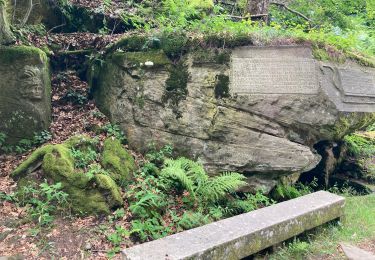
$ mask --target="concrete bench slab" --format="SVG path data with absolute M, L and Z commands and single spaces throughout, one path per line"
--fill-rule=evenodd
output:
M 345 198 L 325 191 L 320 191 L 305 196 L 240 215 L 226 219 L 203 226 L 130 248 L 123 251 L 123 258 L 127 260 L 166 260 L 189 259 L 240 259 L 254 254 L 264 249 L 272 246 L 332 220 L 340 218 L 344 213 Z

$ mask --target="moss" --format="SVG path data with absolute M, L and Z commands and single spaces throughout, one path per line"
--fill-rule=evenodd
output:
M 72 184 L 76 187 L 85 188 L 88 184 L 91 178 L 87 175 L 82 172 L 75 170 L 74 165 L 74 160 L 71 155 L 70 149 L 63 145 L 55 145 L 52 151 L 46 154 L 44 158 L 42 167 L 45 174 L 56 182 L 60 182 Z
M 179 102 L 185 99 L 188 93 L 187 84 L 189 80 L 190 76 L 187 65 L 182 61 L 177 64 L 177 65 L 170 67 L 169 71 L 170 75 L 166 82 L 165 92 L 164 93 L 162 99 L 163 102 L 166 103 L 168 102 L 170 107 L 172 108 L 175 114 L 179 117 L 180 113 L 178 108 Z
M 106 215 L 110 213 L 110 208 L 107 202 L 107 200 L 98 190 L 94 189 L 80 189 L 73 186 L 66 189 L 66 190 L 69 195 L 69 198 L 72 202 L 73 208 L 72 208 L 74 212 L 79 213 L 83 215 L 97 215 L 106 214 Z
M 99 189 L 101 189 L 105 192 L 110 192 L 110 196 L 108 199 L 108 204 L 112 207 L 119 206 L 123 204 L 123 202 L 119 189 L 114 180 L 109 177 L 109 176 L 102 174 L 98 174 L 95 176 L 96 184 L 97 184 Z
M 223 49 L 212 49 L 214 50 L 207 49 L 203 49 L 199 48 L 198 50 L 195 50 L 192 54 L 193 61 L 194 65 L 197 65 L 209 63 L 220 64 L 225 65 L 229 65 L 230 61 L 231 54 L 231 50 Z
M 346 56 L 341 52 L 334 48 L 330 47 L 328 48 L 323 46 L 323 47 L 314 44 L 312 50 L 313 55 L 315 59 L 323 61 L 332 61 L 338 63 L 344 63 L 346 60 Z
M 115 63 L 122 63 L 124 60 L 131 64 L 131 65 L 140 66 L 140 64 L 144 64 L 145 62 L 150 61 L 154 63 L 154 67 L 162 67 L 171 64 L 171 62 L 162 50 L 154 50 L 154 51 L 140 52 L 127 52 L 125 53 L 117 52 L 112 55 L 112 58 Z
M 216 79 L 215 90 L 215 96 L 217 99 L 226 98 L 230 97 L 229 90 L 229 76 L 225 75 L 217 75 Z
M 66 141 L 65 141 L 64 145 L 69 148 L 79 148 L 83 149 L 88 147 L 92 147 L 96 145 L 98 141 L 85 135 L 77 135 L 70 138 Z
M 121 185 L 131 178 L 132 172 L 136 169 L 134 159 L 129 152 L 124 149 L 119 140 L 111 138 L 108 138 L 104 143 L 104 148 L 101 161 L 103 168 L 107 170 L 110 174 L 111 178 Z
M 135 169 L 134 159 L 122 147 L 119 140 L 106 139 L 103 158 L 107 158 L 105 165 L 111 169 L 111 176 L 104 175 L 99 173 L 94 176 L 86 174 L 81 170 L 75 168 L 75 161 L 71 154 L 71 148 L 76 147 L 83 149 L 90 147 L 94 149 L 95 140 L 85 136 L 74 136 L 63 144 L 51 145 L 47 145 L 38 149 L 12 173 L 11 177 L 19 181 L 19 188 L 27 181 L 30 175 L 37 167 L 41 165 L 45 177 L 51 180 L 55 183 L 59 182 L 62 183 L 63 188 L 69 195 L 73 208 L 74 212 L 89 214 L 108 214 L 113 207 L 119 206 L 123 203 L 119 189 L 115 181 L 112 177 L 113 176 L 122 180 L 129 177 L 129 173 Z
M 53 149 L 53 145 L 47 145 L 38 149 L 32 153 L 30 157 L 19 165 L 11 174 L 11 178 L 17 180 L 25 176 L 30 173 L 32 172 L 29 172 L 37 166 L 37 165 L 43 161 L 45 155 Z
M 34 47 L 25 46 L 21 46 L 9 47 L 0 46 L 0 64 L 9 64 L 19 60 L 27 60 L 32 58 L 35 59 L 35 58 L 41 62 L 46 63 L 48 60 L 46 53 L 39 49 Z
M 333 131 L 333 138 L 336 140 L 340 140 L 346 135 L 359 130 L 364 129 L 369 126 L 375 123 L 375 113 L 348 113 L 341 117 L 340 117 L 339 121 L 335 124 Z
M 189 39 L 185 34 L 181 33 L 165 33 L 160 37 L 161 39 L 161 47 L 167 56 L 173 60 L 176 60 L 181 58 L 183 54 L 187 52 L 189 48 Z

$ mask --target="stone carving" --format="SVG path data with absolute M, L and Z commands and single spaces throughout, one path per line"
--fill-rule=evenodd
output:
M 292 57 L 280 54 L 273 57 L 269 57 L 260 53 L 267 53 L 268 49 L 260 48 L 262 49 L 257 48 L 249 50 L 253 52 L 259 52 L 260 55 L 249 57 L 243 57 L 243 49 L 233 51 L 231 76 L 232 84 L 232 92 L 236 94 L 317 94 L 319 87 L 315 60 L 308 57 Z
M 0 120 L 2 123 L 0 126 L 0 132 L 5 133 L 7 137 L 6 139 L 7 143 L 13 144 L 22 139 L 31 139 L 37 133 L 48 128 L 51 120 L 50 89 L 50 84 L 47 59 L 44 53 L 38 49 L 26 47 L 6 47 L 0 48 L 0 72 L 2 76 L 0 83 Z
M 31 100 L 31 101 L 36 100 L 40 100 L 43 98 L 44 94 L 44 88 L 41 76 L 41 72 L 39 68 L 27 65 L 28 66 L 25 66 L 23 70 L 23 74 L 20 78 L 21 82 L 20 93 L 21 97 Z
M 321 69 L 323 73 L 322 80 L 322 85 L 323 89 L 329 97 L 335 104 L 340 111 L 351 112 L 375 112 L 375 70 L 370 68 L 363 68 L 356 64 L 337 65 L 329 64 L 323 64 Z
M 95 79 L 94 96 L 101 110 L 126 131 L 130 147 L 141 151 L 152 141 L 162 144 L 173 144 L 179 154 L 194 158 L 200 158 L 207 170 L 213 174 L 223 171 L 238 171 L 248 176 L 249 187 L 254 189 L 262 187 L 270 191 L 280 179 L 300 174 L 316 167 L 321 158 L 312 147 L 323 140 L 335 140 L 352 131 L 359 125 L 367 125 L 375 120 L 374 114 L 361 112 L 375 112 L 375 104 L 345 103 L 345 98 L 352 98 L 355 90 L 349 91 L 351 85 L 346 72 L 341 68 L 354 69 L 363 68 L 358 65 L 348 66 L 332 64 L 321 64 L 313 58 L 311 48 L 301 47 L 240 48 L 232 50 L 231 60 L 224 64 L 215 62 L 217 53 L 205 53 L 204 60 L 198 60 L 200 55 L 188 54 L 181 60 L 187 65 L 186 94 L 173 104 L 177 109 L 163 99 L 168 92 L 167 86 L 175 76 L 165 64 L 151 69 L 133 66 L 126 68 L 130 54 L 118 52 L 107 58 L 105 65 Z M 368 79 L 363 79 L 363 87 L 358 91 L 362 96 L 369 92 L 370 84 Z M 140 71 L 135 78 L 129 71 Z M 151 52 L 148 60 L 155 62 L 152 58 Z M 351 111 L 361 113 L 345 113 Z

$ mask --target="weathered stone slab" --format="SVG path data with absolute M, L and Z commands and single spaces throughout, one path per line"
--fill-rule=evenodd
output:
M 35 48 L 21 46 L 23 47 L 0 47 L 0 73 L 1 77 L 0 86 L 0 132 L 6 134 L 7 138 L 7 143 L 15 143 L 22 139 L 29 139 L 33 137 L 35 133 L 48 129 L 51 119 L 50 84 L 48 61 L 45 53 L 40 50 Z
M 317 73 L 318 69 L 316 62 L 312 58 L 311 50 L 305 47 L 261 48 L 252 48 L 242 48 L 233 50 L 231 79 L 232 83 L 232 93 L 237 94 L 318 94 L 319 86 Z
M 332 64 L 323 64 L 321 69 L 322 73 L 321 80 L 321 84 L 323 89 L 330 99 L 340 111 L 349 112 L 375 112 L 375 70 L 371 68 L 365 68 L 355 64 L 336 65 Z
M 375 97 L 375 76 L 368 72 L 357 69 L 340 69 L 339 71 L 343 89 L 345 96 L 362 96 Z
M 341 247 L 344 253 L 347 257 L 350 260 L 375 260 L 375 255 L 371 254 L 371 253 L 354 246 L 345 244 L 340 244 Z
M 312 194 L 251 212 L 180 233 L 161 239 L 136 246 L 123 251 L 123 258 L 127 260 L 136 260 L 151 259 L 155 260 L 200 259 L 208 259 L 212 260 L 219 259 L 240 259 L 253 254 L 301 233 L 327 222 L 341 217 L 344 213 L 345 198 L 324 191 L 320 191 Z

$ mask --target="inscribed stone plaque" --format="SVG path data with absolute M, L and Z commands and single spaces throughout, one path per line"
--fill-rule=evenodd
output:
M 364 71 L 353 69 L 341 69 L 339 70 L 341 82 L 345 96 L 350 96 L 371 97 L 375 97 L 375 91 L 374 76 L 370 73 Z
M 231 77 L 232 93 L 237 94 L 310 94 L 314 95 L 318 93 L 319 87 L 317 72 L 317 64 L 311 57 L 311 52 L 308 48 L 302 47 L 270 47 L 268 48 L 244 48 L 238 49 L 233 52 Z

